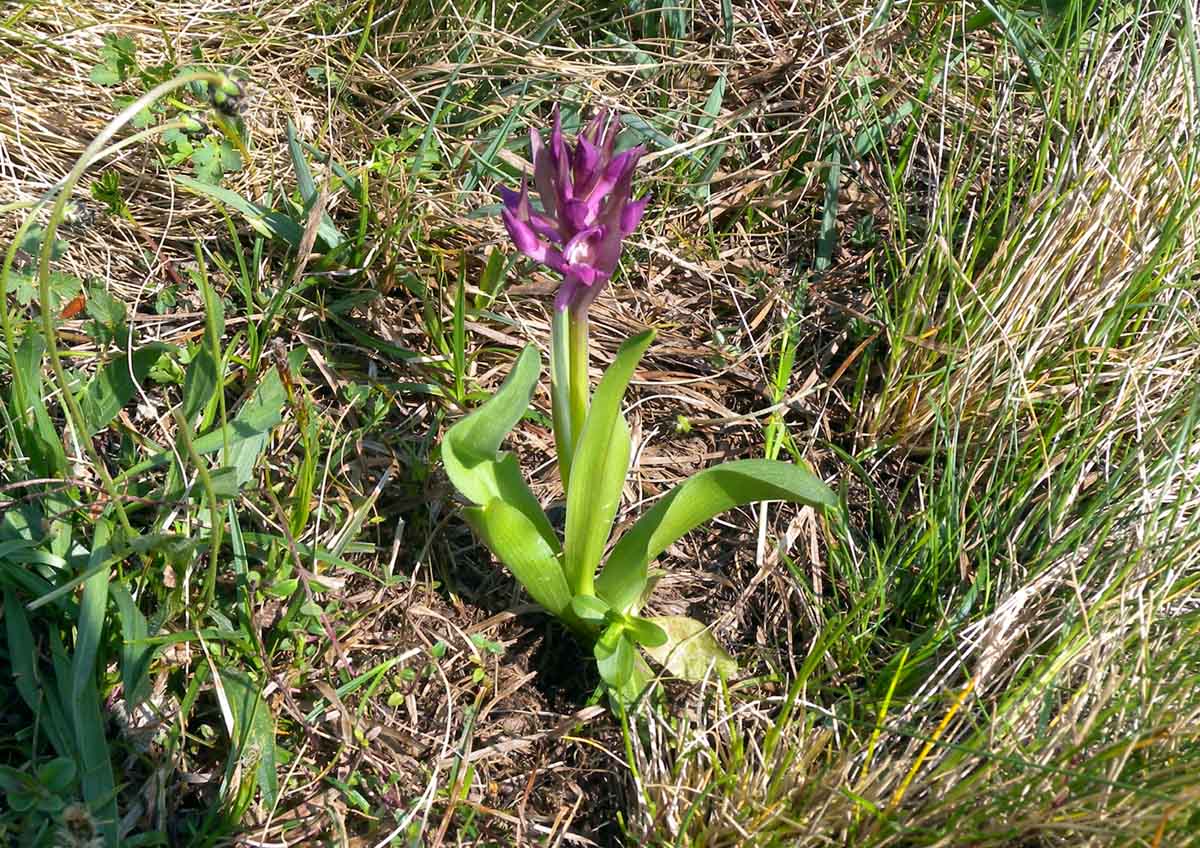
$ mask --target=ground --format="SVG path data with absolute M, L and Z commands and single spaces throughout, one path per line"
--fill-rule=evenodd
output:
M 1195 8 L 1189 2 L 1000 4 L 704 3 L 512 4 L 249 3 L 237 8 L 101 2 L 0 7 L 0 218 L 8 235 L 0 358 L 0 592 L 3 596 L 0 840 L 23 845 L 1186 845 L 1194 838 L 1200 687 L 1194 650 L 1200 562 L 1197 308 L 1200 81 Z M 664 679 L 656 695 L 623 714 L 605 696 L 590 648 L 536 607 L 469 529 L 440 459 L 444 432 L 498 388 L 524 344 L 548 356 L 555 275 L 519 257 L 500 222 L 498 189 L 529 171 L 528 129 L 544 130 L 557 103 L 569 134 L 600 107 L 622 120 L 622 143 L 647 146 L 636 184 L 654 199 L 591 315 L 595 379 L 633 333 L 657 330 L 623 406 L 635 444 L 617 532 L 677 483 L 723 460 L 768 457 L 804 464 L 838 493 L 836 509 L 774 503 L 731 511 L 667 549 L 648 612 L 698 618 L 738 661 L 738 674 L 697 684 Z M 559 528 L 564 512 L 545 379 L 506 445 Z

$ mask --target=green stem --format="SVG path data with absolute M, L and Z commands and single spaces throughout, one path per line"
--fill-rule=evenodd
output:
M 569 402 L 571 421 L 572 444 L 577 446 L 589 406 L 590 392 L 588 373 L 588 319 L 586 311 L 576 314 L 568 309 L 569 345 L 570 351 Z
M 572 435 L 573 429 L 569 397 L 570 375 L 570 359 L 568 311 L 555 309 L 551 327 L 551 384 L 552 418 L 556 452 L 563 489 L 567 490 L 575 445 Z
M 95 467 L 128 541 L 136 536 L 109 472 L 93 444 L 81 410 L 68 382 L 57 348 L 55 320 L 50 304 L 50 261 L 57 228 L 63 217 L 66 204 L 76 183 L 93 163 L 116 133 L 144 109 L 159 98 L 194 81 L 204 81 L 214 86 L 225 85 L 226 79 L 223 75 L 207 71 L 192 71 L 155 86 L 128 106 L 89 144 L 63 182 L 51 212 L 42 243 L 38 274 L 41 327 L 50 361 L 68 419 L 90 460 Z

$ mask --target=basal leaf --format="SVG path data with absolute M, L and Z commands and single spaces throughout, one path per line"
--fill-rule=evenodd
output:
M 115 840 L 117 812 L 115 782 L 97 683 L 97 661 L 104 628 L 109 592 L 109 569 L 103 565 L 114 553 L 110 545 L 111 527 L 105 519 L 96 522 L 88 568 L 97 572 L 83 584 L 76 629 L 76 641 L 71 663 L 71 691 L 70 711 L 82 769 L 80 780 L 84 799 L 101 820 L 101 826 L 110 840 Z
M 560 549 L 560 544 L 539 503 L 523 479 L 515 456 L 498 450 L 502 441 L 529 408 L 530 400 L 540 372 L 540 359 L 536 347 L 528 346 L 522 351 L 509 375 L 491 399 L 450 428 L 442 441 L 442 458 L 448 477 L 457 490 L 475 505 L 484 507 L 497 498 L 521 512 L 556 555 Z
M 655 648 L 666 644 L 669 639 L 668 634 L 657 624 L 649 619 L 633 617 L 626 622 L 625 626 L 633 641 L 647 648 Z
M 656 647 L 645 646 L 646 653 L 676 676 L 691 681 L 701 681 L 711 668 L 720 676 L 727 677 L 737 673 L 737 662 L 722 648 L 705 625 L 698 621 L 684 616 L 664 616 L 648 619 L 667 633 L 667 641 Z
M 629 612 L 638 604 L 646 583 L 648 564 L 670 545 L 696 527 L 718 514 L 734 507 L 767 500 L 782 500 L 810 505 L 835 506 L 837 496 L 814 475 L 797 465 L 769 460 L 742 460 L 719 465 L 701 472 L 675 487 L 638 520 L 615 545 L 596 583 L 596 593 L 621 612 Z
M 592 595 L 576 595 L 571 600 L 571 608 L 575 615 L 583 621 L 593 624 L 599 624 L 603 623 L 610 609 L 609 605 L 602 600 Z
M 593 575 L 609 539 L 628 467 L 630 448 L 628 429 L 621 415 L 622 400 L 637 363 L 655 335 L 651 329 L 624 342 L 598 385 L 573 458 L 568 488 L 564 559 L 569 585 L 590 589 Z
M 214 396 L 218 385 L 218 368 L 212 353 L 205 347 L 201 347 L 187 366 L 183 390 L 183 414 L 185 419 L 195 425 L 196 418 Z
M 121 624 L 121 656 L 120 667 L 127 709 L 131 711 L 139 705 L 150 692 L 149 670 L 156 648 L 146 643 L 149 632 L 148 622 L 123 583 L 113 583 L 110 587 L 110 593 L 116 604 Z
M 309 166 L 291 120 L 286 122 L 286 135 L 289 152 L 297 181 L 297 187 L 303 202 L 307 207 L 319 195 Z M 318 226 L 318 237 L 330 249 L 337 247 L 344 239 L 327 212 L 322 212 L 321 220 Z
M 570 609 L 571 596 L 556 553 L 524 513 L 496 497 L 484 507 L 471 507 L 464 511 L 468 521 L 494 555 L 509 568 L 534 601 L 551 613 L 560 617 Z
M 274 735 L 274 721 L 268 705 L 262 695 L 260 688 L 244 673 L 228 668 L 220 669 L 221 682 L 230 706 L 234 726 L 232 742 L 235 754 L 246 767 L 255 769 L 263 803 L 269 808 L 274 805 L 279 790 Z

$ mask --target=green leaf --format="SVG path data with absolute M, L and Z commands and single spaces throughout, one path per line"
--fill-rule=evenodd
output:
M 633 647 L 620 624 L 614 624 L 604 631 L 594 645 L 594 655 L 597 661 L 601 678 L 611 687 L 618 690 L 627 685 L 633 675 L 635 652 Z
M 630 445 L 627 427 L 621 415 L 621 402 L 636 365 L 656 333 L 650 330 L 629 339 L 624 343 L 599 383 L 581 433 L 572 463 L 568 488 L 564 554 L 564 560 L 569 586 L 590 588 L 593 575 L 609 538 L 628 468 Z
M 103 86 L 112 86 L 121 82 L 121 77 L 118 71 L 114 68 L 106 64 L 99 64 L 93 67 L 89 75 L 90 80 L 94 83 Z
M 299 247 L 302 235 L 301 226 L 294 220 L 280 213 L 249 201 L 227 188 L 210 184 L 181 175 L 172 175 L 173 179 L 186 189 L 232 208 L 243 216 L 255 231 L 268 238 L 279 238 L 293 247 Z
M 107 427 L 120 411 L 133 397 L 136 391 L 135 381 L 140 383 L 165 351 L 173 350 L 173 346 L 160 342 L 151 342 L 134 351 L 131 357 L 125 352 L 102 368 L 88 383 L 79 400 L 87 426 L 89 435 L 94 435 Z
M 656 647 L 646 646 L 646 653 L 676 676 L 692 682 L 702 680 L 711 668 L 722 677 L 732 676 L 737 670 L 737 663 L 719 644 L 702 622 L 683 616 L 664 616 L 647 619 L 660 627 L 667 635 L 667 641 Z
M 292 122 L 289 118 L 286 125 L 286 135 L 289 152 L 297 181 L 297 187 L 304 205 L 308 207 L 312 204 L 318 193 L 311 171 Z M 318 237 L 330 249 L 336 248 L 344 240 L 328 213 L 323 211 L 318 228 Z
M 105 563 L 113 557 L 114 552 L 110 544 L 112 530 L 108 520 L 101 519 L 96 523 L 88 567 L 96 572 L 84 582 L 79 607 L 75 648 L 71 664 L 71 701 L 70 708 L 82 771 L 80 778 L 84 800 L 97 815 L 110 844 L 114 844 L 117 832 L 117 812 L 115 783 L 97 682 L 97 661 L 105 623 L 110 575 Z
M 776 461 L 756 459 L 730 462 L 702 471 L 675 487 L 638 520 L 615 545 L 596 583 L 596 593 L 621 612 L 630 612 L 638 603 L 646 583 L 648 564 L 670 545 L 710 518 L 731 508 L 765 500 L 782 500 L 814 506 L 835 506 L 838 502 L 833 492 L 811 473 L 799 466 Z
M 233 721 L 233 745 L 236 759 L 249 769 L 255 769 L 263 804 L 269 808 L 275 804 L 279 792 L 274 735 L 274 722 L 268 705 L 263 698 L 260 690 L 248 676 L 241 672 L 226 668 L 220 670 L 221 682 L 229 702 Z
M 521 476 L 516 457 L 506 452 L 498 452 L 501 442 L 529 408 L 531 399 L 540 371 L 540 358 L 536 347 L 530 345 L 522 351 L 509 375 L 491 399 L 450 428 L 442 441 L 442 458 L 448 477 L 459 492 L 475 505 L 483 507 L 498 498 L 524 515 L 555 554 L 559 553 L 561 546 L 539 503 Z
M 37 780 L 50 791 L 60 795 L 66 795 L 71 788 L 76 776 L 76 766 L 74 761 L 65 757 L 56 757 L 37 768 Z
M 183 388 L 183 416 L 194 425 L 196 418 L 214 396 L 218 386 L 217 365 L 211 352 L 206 348 L 201 348 L 188 365 Z
M 509 568 L 534 601 L 553 614 L 561 617 L 571 605 L 571 596 L 557 554 L 525 514 L 499 498 L 494 498 L 484 507 L 471 507 L 463 511 L 468 521 L 494 555 Z
M 277 369 L 273 368 L 267 372 L 255 393 L 240 409 L 234 423 L 235 429 L 241 438 L 231 441 L 228 456 L 223 455 L 220 464 L 236 468 L 235 479 L 238 488 L 254 477 L 254 468 L 269 439 L 269 430 L 282 419 L 282 411 L 287 402 L 287 393 Z M 288 353 L 289 367 L 293 373 L 298 373 L 306 355 L 306 348 L 299 346 Z M 204 452 L 206 440 L 214 436 L 221 437 L 218 431 L 195 440 L 193 447 L 199 454 Z
M 604 622 L 610 610 L 609 605 L 599 598 L 592 595 L 576 595 L 571 600 L 571 608 L 575 615 L 583 621 L 593 624 L 600 624 Z
M 146 643 L 149 632 L 148 622 L 123 583 L 113 583 L 110 587 L 110 593 L 116 603 L 121 625 L 121 657 L 120 668 L 127 710 L 131 712 L 146 698 L 150 691 L 149 669 L 155 653 L 155 647 Z
M 625 623 L 626 629 L 633 641 L 647 648 L 656 648 L 666 644 L 669 638 L 665 630 L 653 621 L 649 619 L 637 617 L 631 617 Z
M 43 394 L 42 365 L 45 349 L 45 342 L 39 333 L 30 331 L 24 335 L 13 359 L 12 384 L 13 389 L 10 399 L 13 423 L 17 438 L 28 460 L 29 471 L 36 476 L 63 478 L 66 474 L 66 459 L 62 439 L 49 415 Z

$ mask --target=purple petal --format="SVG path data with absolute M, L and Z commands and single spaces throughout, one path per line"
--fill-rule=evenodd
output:
M 586 138 L 581 136 L 578 140 L 573 163 L 573 182 L 579 196 L 585 195 L 600 172 L 600 167 L 602 163 L 600 150 Z
M 539 239 L 530 224 L 519 219 L 506 207 L 501 213 L 504 224 L 518 250 L 533 260 L 561 272 L 566 268 L 562 253 Z
M 619 223 L 622 236 L 629 236 L 637 227 L 652 196 L 648 193 L 637 200 L 625 204 L 621 210 Z
M 604 133 L 599 145 L 601 148 L 603 159 L 607 161 L 611 160 L 615 143 L 619 129 L 619 120 L 613 119 L 607 125 Z
M 533 230 L 543 237 L 555 243 L 560 244 L 565 240 L 556 220 L 536 212 L 531 212 L 528 222 Z
M 599 274 L 606 278 L 610 277 L 615 270 L 619 259 L 622 245 L 622 235 L 619 229 L 614 226 L 602 227 L 602 237 L 598 239 L 593 249 L 593 264 Z
M 553 165 L 553 172 L 556 178 L 554 182 L 558 200 L 563 201 L 573 198 L 570 168 L 570 159 L 563 139 L 559 107 L 556 105 L 554 109 L 550 146 Z
M 595 221 L 606 197 L 612 196 L 611 203 L 623 206 L 630 192 L 632 177 L 638 161 L 645 151 L 639 146 L 624 152 L 611 161 L 605 169 L 604 173 L 589 189 L 585 197 L 589 208 L 590 220 Z
M 580 137 L 585 138 L 594 145 L 598 144 L 604 130 L 608 115 L 608 109 L 601 108 L 590 121 Z
M 572 269 L 582 274 L 582 267 L 593 266 L 596 246 L 603 236 L 603 227 L 590 227 L 576 234 L 564 245 L 562 253 L 564 260 Z
M 557 217 L 555 182 L 556 169 L 552 155 L 547 151 L 537 130 L 530 128 L 530 137 L 531 155 L 534 167 L 534 181 L 543 207 L 547 216 L 553 218 Z
M 594 214 L 591 214 L 588 203 L 578 200 L 569 200 L 562 209 L 562 219 L 571 230 L 576 233 L 587 229 L 594 224 Z

